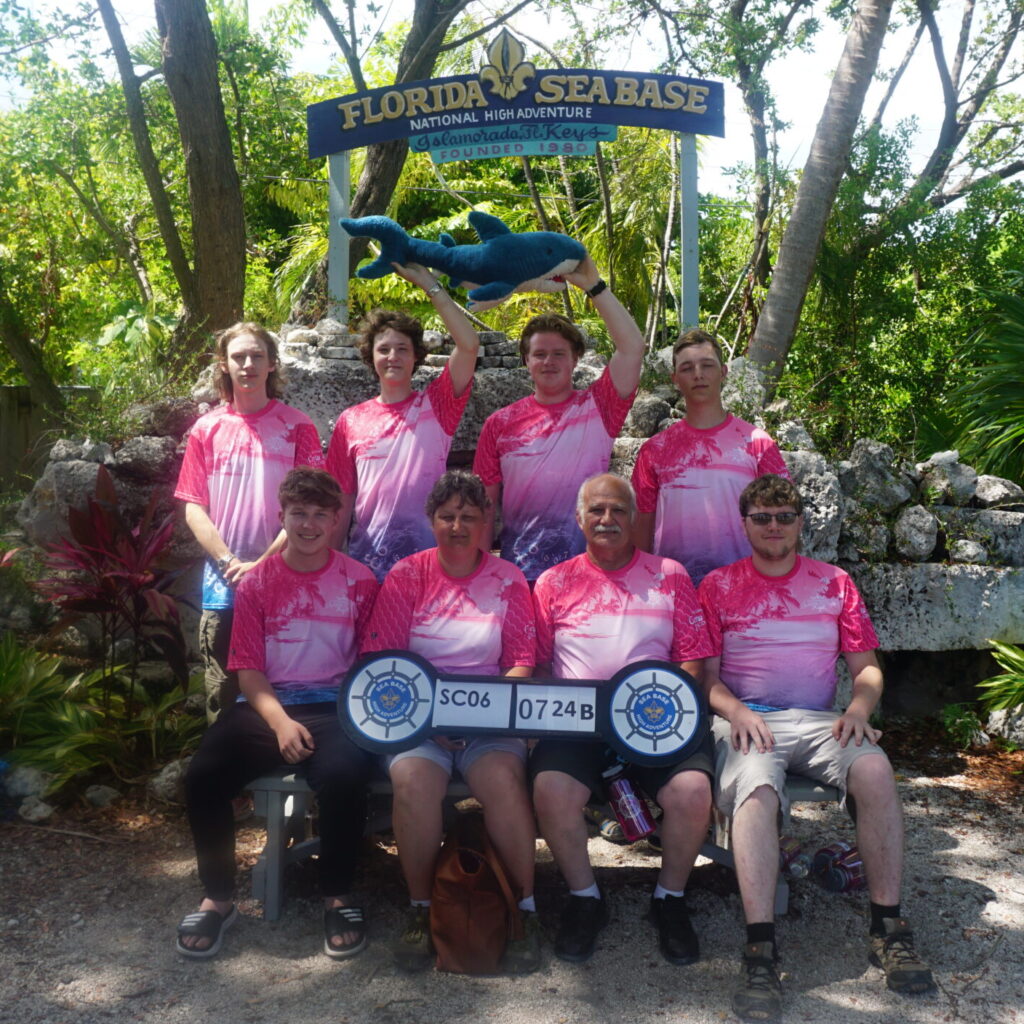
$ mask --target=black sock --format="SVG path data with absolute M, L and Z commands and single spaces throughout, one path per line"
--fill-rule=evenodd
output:
M 870 935 L 883 936 L 885 933 L 885 928 L 883 922 L 884 918 L 900 918 L 900 908 L 899 904 L 892 906 L 886 906 L 877 904 L 872 901 L 870 904 L 871 921 L 870 926 Z
M 746 940 L 748 944 L 766 942 L 771 942 L 773 949 L 775 948 L 775 926 L 774 922 L 764 922 L 746 925 Z

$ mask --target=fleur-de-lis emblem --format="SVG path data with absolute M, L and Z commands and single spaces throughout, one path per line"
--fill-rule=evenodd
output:
M 385 691 L 381 694 L 379 699 L 386 710 L 393 710 L 400 700 L 401 696 L 400 691 L 394 690 Z
M 491 86 L 492 91 L 506 100 L 511 100 L 526 88 L 526 82 L 535 76 L 536 70 L 532 63 L 523 61 L 525 50 L 519 41 L 504 28 L 488 47 L 487 54 L 490 63 L 481 68 L 480 79 Z
M 643 713 L 647 720 L 652 723 L 657 723 L 665 715 L 665 708 L 661 704 L 654 702 L 650 702 L 642 708 Z

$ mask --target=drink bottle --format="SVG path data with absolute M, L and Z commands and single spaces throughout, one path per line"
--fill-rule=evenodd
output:
M 655 824 L 645 801 L 637 792 L 631 781 L 626 775 L 625 765 L 620 761 L 615 761 L 602 774 L 606 792 L 606 798 L 622 828 L 624 838 L 629 842 L 634 842 L 649 835 L 655 831 Z
M 807 877 L 811 870 L 812 860 L 811 856 L 802 850 L 800 842 L 793 837 L 781 836 L 779 842 L 780 872 L 792 878 L 802 878 Z

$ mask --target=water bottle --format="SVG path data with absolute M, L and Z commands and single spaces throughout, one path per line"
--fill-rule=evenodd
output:
M 851 851 L 851 845 L 841 841 L 836 841 L 826 846 L 821 848 L 815 853 L 812 863 L 812 872 L 819 877 L 823 877 L 836 861 Z
M 849 892 L 858 891 L 864 888 L 866 884 L 863 863 L 856 846 L 852 846 L 846 854 L 834 861 L 822 878 L 822 884 L 828 890 L 834 892 Z
M 807 877 L 811 870 L 812 860 L 811 856 L 802 850 L 800 842 L 793 837 L 783 836 L 779 838 L 779 866 L 782 873 L 792 878 L 802 878 Z
M 601 773 L 606 789 L 606 798 L 622 828 L 624 838 L 629 842 L 635 842 L 655 832 L 655 825 L 645 801 L 637 792 L 631 781 L 625 774 L 625 765 L 618 760 Z

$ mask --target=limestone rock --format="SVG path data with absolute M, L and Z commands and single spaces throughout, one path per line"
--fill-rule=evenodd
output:
M 979 650 L 986 648 L 990 639 L 1017 643 L 1024 634 L 1024 574 L 1020 570 L 972 565 L 947 565 L 935 563 L 897 565 L 860 563 L 847 567 L 866 602 L 883 651 L 924 651 Z
M 632 477 L 633 468 L 644 440 L 639 438 L 619 437 L 613 443 L 609 467 L 609 471 L 618 474 L 628 480 Z
M 118 451 L 115 457 L 115 464 L 119 473 L 125 473 L 140 480 L 161 482 L 172 484 L 176 481 L 180 464 L 180 460 L 177 453 L 178 444 L 175 438 L 168 436 L 157 437 L 139 436 L 128 440 Z
M 844 501 L 837 476 L 822 455 L 812 451 L 783 451 L 783 457 L 792 478 L 804 499 L 804 524 L 801 536 L 801 551 L 809 557 L 831 562 L 836 561 L 843 516 Z
M 23 798 L 42 797 L 45 793 L 51 781 L 51 776 L 35 767 L 26 765 L 13 765 L 4 779 L 4 787 L 8 795 L 15 799 Z
M 325 337 L 332 337 L 340 335 L 347 335 L 349 332 L 348 326 L 333 318 L 327 317 L 320 320 L 315 326 L 315 330 L 318 335 Z
M 987 549 L 989 560 L 994 564 L 1013 566 L 1024 566 L 1024 513 L 989 509 L 973 509 L 938 506 L 932 509 L 945 528 L 948 546 L 959 540 L 977 541 Z
M 335 420 L 344 409 L 375 397 L 379 392 L 379 384 L 372 370 L 361 362 L 344 361 L 343 368 L 338 368 L 341 361 L 314 358 L 305 363 L 295 361 L 287 354 L 281 357 L 287 373 L 287 383 L 284 400 L 307 414 L 313 420 L 323 442 L 329 442 Z M 414 387 L 424 371 L 422 367 L 414 377 Z
M 126 416 L 133 421 L 140 436 L 169 437 L 179 440 L 187 433 L 199 415 L 197 403 L 184 398 L 170 398 L 149 403 L 130 406 L 126 412 Z
M 895 456 L 890 446 L 868 439 L 862 439 L 855 442 L 848 462 L 841 463 L 839 476 L 844 494 L 855 499 L 863 506 L 890 513 L 913 497 L 913 491 L 906 481 L 894 471 Z
M 648 394 L 641 393 L 637 397 L 623 427 L 622 434 L 629 437 L 649 438 L 655 434 L 661 421 L 669 417 L 671 406 L 662 399 Z
M 986 474 L 978 476 L 975 491 L 975 498 L 981 506 L 988 507 L 1024 504 L 1024 488 L 1011 481 L 998 477 Z
M 949 545 L 949 557 L 952 562 L 983 565 L 989 562 L 988 552 L 984 545 L 974 540 L 958 540 Z
M 441 332 L 434 330 L 425 330 L 423 334 L 423 342 L 428 352 L 437 352 L 444 348 L 449 340 L 449 336 Z
M 775 432 L 775 439 L 781 449 L 787 450 L 816 451 L 816 447 L 813 440 L 801 421 L 797 420 L 782 422 Z
M 120 799 L 122 795 L 118 790 L 106 785 L 92 785 L 87 788 L 84 795 L 86 800 L 93 806 L 100 808 L 108 807 Z
M 1013 708 L 994 711 L 990 713 L 986 726 L 986 731 L 991 735 L 1000 737 L 1020 748 L 1024 748 L 1024 704 Z
M 31 542 L 38 547 L 46 547 L 67 534 L 67 511 L 70 506 L 85 508 L 87 495 L 94 495 L 98 468 L 96 463 L 79 460 L 49 462 L 18 510 L 17 520 Z
M 167 803 L 184 804 L 184 779 L 191 757 L 187 757 L 169 763 L 155 775 L 150 778 L 147 784 L 147 790 L 152 797 Z
M 930 459 L 916 467 L 922 475 L 921 485 L 922 491 L 929 499 L 931 503 L 961 506 L 968 504 L 974 497 L 977 483 L 977 474 L 974 469 L 959 462 L 959 453 L 955 450 L 934 454 Z
M 672 358 L 673 345 L 667 345 L 658 349 L 652 354 L 648 355 L 645 362 L 650 369 L 657 373 L 670 376 L 674 370 Z
M 862 559 L 873 562 L 883 561 L 886 556 L 890 537 L 889 530 L 884 520 L 877 511 L 867 508 L 852 498 L 846 497 L 844 505 L 844 514 L 839 541 L 839 558 L 844 561 L 858 561 Z
M 893 537 L 895 545 L 900 554 L 913 561 L 920 562 L 927 560 L 934 550 L 938 535 L 939 521 L 935 516 L 921 505 L 914 505 L 902 510 L 893 528 Z
M 323 346 L 318 349 L 318 353 L 324 360 L 339 360 L 354 363 L 360 362 L 361 358 L 357 349 L 350 346 Z M 428 360 L 432 357 L 428 355 Z
M 736 357 L 728 363 L 728 374 L 722 386 L 722 400 L 725 407 L 736 416 L 759 425 L 762 421 L 762 413 L 767 392 L 764 371 L 755 363 L 745 357 Z
M 19 816 L 24 820 L 31 823 L 39 823 L 49 820 L 54 812 L 54 808 L 37 797 L 31 796 L 22 801 L 18 809 Z
M 286 345 L 301 345 L 315 347 L 319 345 L 320 341 L 320 337 L 317 331 L 312 329 L 299 327 L 291 330 L 285 335 L 282 335 L 282 339 Z

